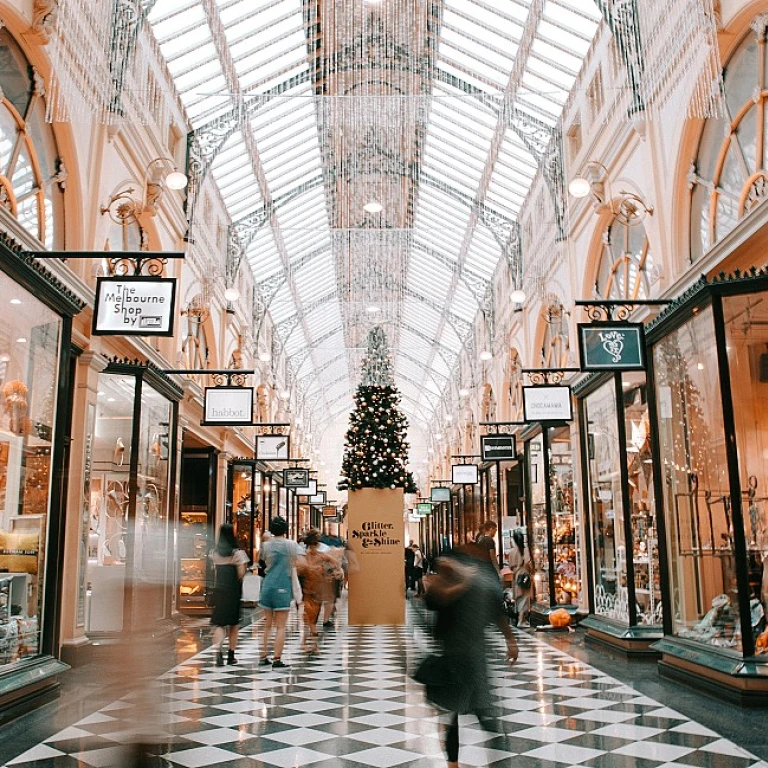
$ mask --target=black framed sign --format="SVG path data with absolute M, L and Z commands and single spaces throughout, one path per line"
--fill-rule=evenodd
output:
M 430 498 L 432 503 L 451 502 L 451 493 L 450 488 L 444 487 L 435 487 L 431 489 Z
M 295 493 L 297 496 L 308 497 L 312 497 L 317 495 L 317 480 L 312 479 L 307 482 L 305 486 L 295 488 Z
M 517 457 L 517 452 L 516 439 L 515 435 L 483 435 L 481 438 L 481 456 L 483 461 L 502 461 L 515 460 Z
M 284 487 L 293 489 L 302 488 L 308 485 L 309 481 L 309 470 L 301 468 L 285 468 L 283 471 L 283 483 Z
M 204 393 L 204 418 L 201 425 L 230 425 L 239 426 L 252 425 L 253 419 L 254 387 L 206 387 Z
M 290 439 L 288 435 L 270 434 L 256 436 L 255 453 L 256 460 L 281 461 L 285 461 L 289 460 L 290 452 Z
M 337 508 L 334 506 L 324 506 L 322 511 L 322 515 L 323 519 L 331 519 L 336 518 L 337 512 Z
M 128 277 L 98 277 L 96 285 L 95 308 L 93 316 L 92 333 L 96 335 L 149 336 L 172 336 L 175 313 L 176 289 L 176 279 L 147 276 L 130 276 Z
M 573 420 L 571 388 L 565 385 L 535 385 L 522 387 L 523 394 L 524 418 L 525 422 L 568 421 Z
M 459 464 L 455 465 L 452 465 L 452 484 L 469 485 L 479 484 L 479 475 L 477 465 L 473 464 Z
M 317 493 L 309 497 L 308 504 L 318 506 L 325 506 L 327 503 L 327 491 L 318 491 Z
M 578 324 L 578 334 L 581 368 L 585 371 L 629 371 L 646 370 L 644 325 L 639 323 L 595 322 L 587 324 Z

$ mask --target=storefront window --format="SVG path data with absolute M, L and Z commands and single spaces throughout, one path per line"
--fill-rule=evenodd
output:
M 725 445 L 722 404 L 712 309 L 708 307 L 699 312 L 654 347 L 655 384 L 659 418 L 659 437 L 666 512 L 673 632 L 679 636 L 726 649 L 741 650 L 741 640 L 731 500 Z M 746 322 L 743 314 L 732 328 L 731 335 Z M 738 400 L 735 391 L 734 402 L 738 403 L 737 411 L 750 406 Z M 763 351 L 756 346 L 753 353 L 758 357 Z M 750 422 L 750 430 L 755 430 L 755 422 Z
M 737 440 L 747 562 L 751 623 L 754 640 L 765 631 L 768 608 L 768 516 L 765 511 L 768 500 L 768 387 L 768 317 L 767 293 L 723 298 L 723 305 L 729 366 Z M 757 649 L 757 653 L 768 651 L 762 642 Z
M 530 507 L 530 534 L 532 543 L 531 552 L 535 569 L 534 576 L 534 597 L 536 602 L 548 605 L 550 601 L 549 584 L 549 547 L 546 490 L 547 479 L 545 469 L 544 436 L 540 434 L 527 442 L 527 451 Z
M 90 529 L 88 551 L 86 618 L 86 632 L 118 631 L 122 629 L 127 549 L 127 535 L 132 433 L 136 380 L 134 376 L 100 375 L 97 401 L 97 411 L 93 447 L 93 467 L 90 483 Z
M 656 530 L 653 473 L 646 381 L 643 373 L 627 373 L 623 379 L 623 390 L 628 482 L 633 549 L 633 567 L 638 624 L 662 625 L 661 586 L 659 572 L 659 558 L 658 535 Z
M 629 620 L 627 585 L 627 549 L 624 532 L 624 512 L 622 499 L 620 449 L 615 385 L 612 379 L 586 398 L 584 411 L 587 428 L 587 452 L 593 550 L 594 613 L 627 624 Z
M 234 463 L 232 467 L 232 521 L 239 547 L 246 552 L 252 561 L 259 547 L 259 493 L 262 482 L 262 474 L 251 464 L 242 464 Z
M 45 545 L 48 526 L 51 482 L 51 464 L 54 433 L 61 325 L 60 318 L 0 271 L 0 295 L 13 304 L 12 311 L 6 314 L 0 330 L 0 392 L 2 404 L 0 408 L 0 667 L 39 654 L 45 577 Z
M 554 602 L 561 605 L 570 605 L 577 599 L 580 588 L 580 581 L 577 565 L 576 530 L 573 469 L 570 430 L 570 426 L 552 427 L 548 431 L 549 473 L 555 592 Z

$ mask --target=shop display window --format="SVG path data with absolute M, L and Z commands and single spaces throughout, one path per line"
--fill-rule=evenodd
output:
M 52 474 L 51 469 L 61 336 L 60 317 L 0 271 L 0 296 L 13 304 L 0 329 L 0 549 L 0 671 L 6 665 L 39 655 L 46 571 L 45 550 L 48 529 Z
M 260 493 L 262 482 L 262 473 L 251 464 L 241 463 L 233 463 L 231 467 L 231 491 L 232 521 L 239 547 L 248 554 L 249 558 L 254 561 L 259 548 L 260 536 Z
M 675 635 L 724 649 L 741 651 L 740 610 L 731 494 L 726 451 L 723 412 L 713 311 L 711 306 L 701 310 L 655 345 L 653 358 L 659 427 L 658 432 L 667 524 L 667 545 L 669 562 L 672 630 Z M 750 409 L 750 392 L 734 389 L 734 397 L 742 424 L 757 432 Z M 748 353 L 743 350 L 741 365 L 748 365 Z M 744 479 L 744 490 L 749 489 L 748 474 Z M 734 377 L 741 379 L 742 370 L 737 369 Z M 736 354 L 731 365 L 741 364 Z M 756 360 L 763 351 L 755 349 Z M 742 315 L 740 319 L 743 326 L 747 318 Z
M 164 617 L 167 585 L 170 577 L 168 516 L 169 496 L 169 427 L 172 422 L 172 405 L 166 398 L 133 375 L 102 373 L 99 378 L 93 448 L 93 468 L 90 479 L 90 530 L 88 540 L 88 556 L 86 614 L 86 631 L 93 633 L 122 631 L 126 595 L 134 600 L 132 611 L 140 603 L 140 620 L 151 622 Z M 138 424 L 136 403 L 139 385 L 141 389 Z
M 550 560 L 546 490 L 547 480 L 545 468 L 544 443 L 544 436 L 539 434 L 527 442 L 526 451 L 529 486 L 529 535 L 531 543 L 530 549 L 534 567 L 534 600 L 539 603 L 550 604 L 549 558 Z
M 627 547 L 625 536 L 623 499 L 621 481 L 621 461 L 615 384 L 612 379 L 586 397 L 584 406 L 587 440 L 587 465 L 592 533 L 593 559 L 594 613 L 625 624 L 629 623 L 627 583 Z
M 659 545 L 656 521 L 653 475 L 653 464 L 646 380 L 644 373 L 624 373 L 622 385 L 624 408 L 628 486 L 630 505 L 629 511 L 632 533 L 632 561 L 638 624 L 662 625 L 662 603 L 659 564 Z
M 723 298 L 723 313 L 726 332 L 726 339 L 738 450 L 742 513 L 746 546 L 748 591 L 751 628 L 757 655 L 768 654 L 768 633 L 766 629 L 766 614 L 768 610 L 768 516 L 766 508 L 768 501 L 768 302 L 768 292 L 749 295 Z M 725 532 L 728 537 L 733 537 L 734 533 L 729 527 Z
M 554 603 L 561 605 L 571 605 L 577 600 L 580 590 L 580 577 L 578 565 L 577 531 L 575 509 L 574 482 L 570 426 L 548 428 L 547 439 L 553 551 L 554 587 Z

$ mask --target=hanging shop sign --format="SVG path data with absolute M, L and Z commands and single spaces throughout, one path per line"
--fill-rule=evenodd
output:
M 441 487 L 431 488 L 430 499 L 434 503 L 451 502 L 451 493 L 450 488 Z
M 295 494 L 298 496 L 314 497 L 313 496 L 317 495 L 317 480 L 312 479 L 307 482 L 305 486 L 295 488 Z
M 561 385 L 534 385 L 536 386 L 523 386 L 524 418 L 526 422 L 569 421 L 573 419 L 571 390 L 569 386 Z
M 337 514 L 337 508 L 334 506 L 324 506 L 322 511 L 322 515 L 323 519 L 332 519 L 336 518 Z
M 427 516 L 431 514 L 433 510 L 431 502 L 417 504 L 416 510 L 418 515 L 422 517 Z
M 256 445 L 255 456 L 257 460 L 276 461 L 285 461 L 289 460 L 290 452 L 290 439 L 288 435 L 270 434 L 256 436 Z
M 485 435 L 481 437 L 481 456 L 483 461 L 508 461 L 515 460 L 517 456 L 516 436 L 512 435 Z
M 473 464 L 458 464 L 452 466 L 452 483 L 456 485 L 473 485 L 479 483 L 479 475 L 477 465 Z
M 97 277 L 96 292 L 92 331 L 93 335 L 150 336 L 172 336 L 175 313 L 176 279 L 145 276 L 132 276 L 128 277 Z
M 646 370 L 644 325 L 640 323 L 595 322 L 595 323 L 578 325 L 578 336 L 582 371 L 627 371 Z
M 253 419 L 254 387 L 206 387 L 204 394 L 204 419 L 201 425 L 222 425 L 241 426 L 252 425 Z
M 327 491 L 318 491 L 317 493 L 309 497 L 308 504 L 318 506 L 322 506 L 326 505 L 327 501 Z
M 309 470 L 300 468 L 287 468 L 283 470 L 283 485 L 287 488 L 294 489 L 306 487 L 309 483 Z

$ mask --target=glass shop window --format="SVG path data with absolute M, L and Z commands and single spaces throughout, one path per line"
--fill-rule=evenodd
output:
M 548 432 L 550 497 L 551 501 L 553 554 L 553 564 L 555 575 L 555 603 L 569 606 L 578 596 L 580 589 L 580 581 L 578 569 L 573 465 L 571 445 L 570 426 L 550 428 Z
M 629 512 L 632 530 L 633 566 L 638 624 L 661 625 L 663 619 L 659 567 L 659 554 L 653 479 L 653 465 L 646 381 L 645 373 L 624 373 L 623 378 L 623 395 L 630 508 Z
M 724 649 L 741 650 L 739 606 L 731 508 L 732 504 L 726 457 L 722 406 L 712 308 L 702 310 L 654 347 L 655 384 L 659 416 L 659 434 L 667 524 L 669 570 L 671 583 L 673 632 L 678 636 Z M 749 401 L 742 402 L 734 390 L 734 402 L 748 411 Z M 747 413 L 741 423 L 755 429 Z M 732 365 L 740 364 L 737 356 Z
M 585 403 L 585 416 L 587 427 L 587 446 L 591 531 L 594 560 L 593 564 L 594 610 L 596 614 L 627 624 L 629 620 L 627 584 L 627 547 L 624 531 L 624 515 L 621 480 L 620 447 L 618 437 L 618 417 L 614 382 L 610 380 L 587 397 Z
M 534 575 L 534 598 L 536 602 L 548 604 L 550 600 L 549 589 L 549 567 L 548 522 L 546 498 L 546 487 L 547 479 L 545 475 L 544 436 L 540 434 L 528 441 L 528 466 L 530 493 L 530 519 L 532 543 L 531 552 L 535 570 Z
M 768 634 L 766 630 L 766 614 L 768 610 L 768 516 L 766 510 L 768 499 L 768 301 L 768 292 L 742 296 L 724 297 L 723 304 L 727 346 L 739 459 L 739 468 L 747 557 L 751 623 L 754 641 L 762 635 L 762 640 L 757 645 L 756 653 L 768 653 Z
M 0 670 L 4 666 L 39 654 L 45 577 L 45 546 L 48 527 L 51 481 L 51 462 L 53 445 L 61 326 L 60 318 L 0 271 L 0 296 L 12 305 L 0 325 L 0 541 Z

